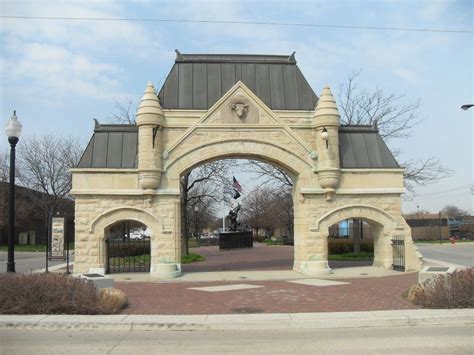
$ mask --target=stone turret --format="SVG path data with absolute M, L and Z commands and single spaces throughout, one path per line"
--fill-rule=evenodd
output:
M 150 81 L 146 88 L 138 109 L 136 115 L 136 120 L 139 132 L 138 135 L 138 163 L 139 183 L 141 188 L 145 190 L 154 190 L 158 188 L 160 184 L 161 166 L 161 146 L 162 142 L 161 135 L 164 119 L 164 114 L 154 87 Z
M 314 119 L 315 129 L 317 130 L 316 141 L 316 147 L 318 154 L 318 166 L 317 171 L 319 184 L 324 190 L 326 196 L 326 200 L 331 200 L 336 188 L 339 183 L 340 170 L 339 147 L 339 135 L 340 117 L 335 100 L 329 86 L 325 85 L 315 109 Z

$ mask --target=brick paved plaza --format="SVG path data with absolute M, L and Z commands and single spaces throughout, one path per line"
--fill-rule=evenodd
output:
M 127 294 L 129 298 L 130 306 L 123 312 L 129 314 L 216 314 L 239 313 L 239 308 L 252 308 L 262 313 L 331 312 L 413 309 L 418 308 L 402 297 L 402 293 L 417 281 L 417 273 L 402 274 L 398 276 L 336 280 L 347 282 L 347 284 L 331 286 L 315 286 L 292 283 L 285 281 L 189 282 L 155 283 L 133 282 L 117 282 L 116 286 Z M 208 286 L 239 285 L 247 285 L 264 286 L 258 288 L 211 292 L 194 289 Z
M 234 271 L 247 270 L 290 270 L 293 268 L 294 248 L 291 246 L 268 246 L 262 243 L 254 243 L 254 247 L 247 249 L 233 249 L 220 251 L 218 246 L 191 248 L 190 252 L 196 253 L 205 257 L 206 261 L 182 265 L 182 272 Z M 337 261 L 329 261 L 330 268 L 361 266 L 367 266 L 372 265 L 372 261 L 347 261 L 343 262 Z
M 403 292 L 417 282 L 417 273 L 401 273 L 394 276 L 344 279 L 335 281 L 320 281 L 308 280 L 319 285 L 302 284 L 285 281 L 248 281 L 244 280 L 234 281 L 190 282 L 181 281 L 165 282 L 116 282 L 116 286 L 126 293 L 129 298 L 130 306 L 123 312 L 134 314 L 218 314 L 252 312 L 266 313 L 358 311 L 412 309 L 416 307 L 402 297 Z M 191 249 L 191 252 L 196 252 L 206 257 L 206 261 L 183 265 L 184 273 L 239 270 L 290 270 L 293 262 L 293 248 L 289 246 L 268 246 L 257 243 L 254 248 L 225 251 L 219 251 L 217 247 L 204 247 Z M 367 266 L 372 262 L 333 262 L 331 267 Z M 205 287 L 219 287 L 211 292 Z M 223 290 L 218 289 L 222 286 Z

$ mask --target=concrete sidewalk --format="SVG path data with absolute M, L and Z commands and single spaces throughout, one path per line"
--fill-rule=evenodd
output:
M 218 330 L 222 331 L 295 329 L 323 329 L 346 328 L 375 327 L 403 327 L 445 325 L 474 325 L 474 309 L 454 309 L 450 310 L 410 310 L 388 311 L 355 312 L 312 313 L 247 314 L 243 315 L 228 314 L 216 315 L 116 315 L 97 316 L 81 315 L 0 315 L 0 329 L 49 330 L 71 330 L 162 331 L 195 331 Z
M 184 272 L 180 277 L 167 280 L 152 278 L 149 273 L 131 273 L 109 274 L 107 276 L 111 277 L 117 282 L 144 282 L 167 283 L 198 282 L 227 281 L 262 281 L 281 280 L 304 279 L 312 278 L 325 279 L 335 279 L 358 278 L 379 277 L 394 276 L 408 274 L 393 270 L 386 270 L 380 267 L 368 266 L 362 266 L 358 267 L 352 267 L 333 269 L 330 274 L 313 277 L 305 275 L 293 270 L 250 270 L 228 271 L 196 272 Z

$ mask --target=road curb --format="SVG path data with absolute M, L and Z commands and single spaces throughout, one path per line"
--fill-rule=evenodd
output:
M 430 310 L 416 310 L 357 312 L 311 313 L 284 313 L 239 315 L 233 314 L 207 315 L 117 315 L 97 316 L 73 315 L 0 315 L 0 329 L 51 330 L 78 330 L 89 331 L 93 330 L 150 331 L 195 331 L 218 330 L 226 331 L 249 330 L 306 329 L 324 329 L 374 327 L 396 327 L 438 325 L 474 325 L 474 309 Z

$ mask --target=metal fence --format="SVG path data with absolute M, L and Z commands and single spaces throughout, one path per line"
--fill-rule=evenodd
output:
M 107 258 L 107 264 L 106 269 L 108 274 L 113 273 L 144 272 L 150 272 L 150 239 L 132 240 L 128 238 L 116 239 L 110 238 L 106 240 Z
M 392 239 L 393 257 L 393 263 L 392 265 L 394 270 L 401 271 L 405 271 L 405 245 L 403 236 L 399 236 L 401 237 L 396 237 Z

